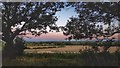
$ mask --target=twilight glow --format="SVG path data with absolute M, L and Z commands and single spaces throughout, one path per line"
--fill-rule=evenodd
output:
M 36 37 L 30 34 L 26 34 L 28 35 L 24 36 L 25 40 L 30 41 L 48 41 L 48 40 L 50 41 L 54 40 L 55 41 L 64 40 L 68 37 L 64 35 L 63 34 L 62 30 L 61 32 L 50 32 L 46 34 L 42 34 L 42 35 Z M 58 16 L 58 21 L 56 22 L 57 26 L 65 26 L 67 21 L 68 19 L 69 21 L 69 18 L 73 16 L 74 17 L 78 16 L 77 15 L 76 11 L 75 13 L 75 8 L 73 7 L 67 7 L 63 8 L 60 12 L 59 10 L 56 14 L 57 18 Z M 116 35 L 114 35 L 108 38 L 118 38 L 116 39 L 120 38 L 120 35 L 119 37 L 120 34 L 114 34 Z M 116 26 L 119 22 L 115 20 L 113 21 L 117 23 L 115 24 Z M 103 26 L 106 27 L 108 26 Z M 104 37 L 99 37 L 102 38 Z M 18 27 L 20 27 L 19 25 Z M 24 23 L 24 22 L 23 21 L 23 23 Z
M 35 37 L 34 35 L 28 34 L 24 39 L 28 41 L 59 41 L 62 40 L 60 41 L 64 40 L 66 40 L 64 39 L 68 37 L 62 34 L 64 33 L 60 32 L 48 32 L 50 33 L 40 35 L 40 36 Z
M 65 26 L 68 19 L 73 16 L 77 16 L 77 12 L 76 14 L 74 7 L 66 7 L 64 8 L 60 11 L 57 12 L 55 16 L 56 16 L 58 17 L 58 21 L 56 22 L 57 26 Z M 60 32 L 50 32 L 46 34 L 43 34 L 39 36 L 36 37 L 30 34 L 27 34 L 26 38 L 24 39 L 28 40 L 33 41 L 39 40 L 37 41 L 44 40 L 66 40 L 64 39 L 68 37 L 62 34 L 64 33 Z

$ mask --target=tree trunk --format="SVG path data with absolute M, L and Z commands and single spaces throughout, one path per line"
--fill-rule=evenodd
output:
M 14 40 L 10 38 L 5 41 L 6 43 L 4 48 L 3 49 L 3 53 L 2 51 L 3 60 L 5 58 L 9 58 L 14 57 L 13 54 L 14 56 L 14 52 L 13 41 L 11 40 Z
M 18 41 L 18 42 L 14 44 L 13 42 L 13 38 L 10 38 L 6 40 L 6 44 L 3 50 L 3 54 L 2 52 L 3 56 L 2 54 L 4 60 L 5 57 L 5 59 L 8 58 L 8 59 L 11 58 L 9 59 L 14 58 L 17 56 L 21 55 L 23 52 L 24 46 L 23 48 L 24 44 L 20 41 Z

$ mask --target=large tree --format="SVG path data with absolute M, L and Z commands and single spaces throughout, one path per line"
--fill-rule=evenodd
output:
M 115 2 L 77 2 L 75 3 L 68 3 L 67 6 L 72 5 L 74 7 L 75 7 L 77 14 L 78 12 L 78 17 L 71 17 L 70 20 L 69 19 L 66 25 L 63 30 L 65 35 L 70 35 L 70 37 L 72 37 L 74 39 L 88 38 L 92 38 L 94 34 L 96 37 L 101 36 L 107 37 L 112 35 L 116 33 L 120 33 L 119 25 L 118 24 L 120 21 L 119 10 L 120 6 L 119 8 L 119 3 Z M 118 23 L 116 23 L 114 22 L 118 21 Z M 118 26 L 114 25 L 117 24 Z M 104 26 L 107 25 L 107 27 Z
M 44 33 L 47 33 L 47 28 L 50 28 L 50 30 L 58 30 L 58 28 L 55 22 L 59 19 L 55 16 L 55 14 L 56 12 L 61 10 L 61 8 L 64 8 L 64 3 L 60 2 L 3 2 L 1 3 L 2 7 L 1 6 L 2 10 L 2 40 L 6 42 L 6 44 L 5 48 L 6 52 L 8 52 L 8 54 L 13 55 L 9 53 L 11 51 L 15 52 L 13 48 L 12 49 L 13 45 L 13 41 L 15 38 L 17 36 L 21 34 L 21 32 L 28 31 L 26 32 L 30 32 L 34 35 L 40 35 Z
M 39 35 L 43 33 L 47 33 L 46 29 L 47 29 L 48 26 L 51 29 L 57 29 L 57 27 L 55 23 L 57 21 L 57 17 L 55 15 L 56 12 L 61 10 L 59 9 L 64 7 L 62 1 L 61 3 L 49 2 L 3 2 L 2 5 L 2 29 L 3 27 L 2 34 L 3 32 L 2 37 L 3 35 L 2 39 L 8 44 L 6 45 L 11 45 L 13 41 L 13 39 L 23 31 L 28 31 L 34 34 L 35 35 Z M 16 27 L 19 25 L 21 25 L 21 27 Z M 39 30 L 39 32 L 36 32 L 36 30 Z M 13 29 L 14 27 L 14 31 Z

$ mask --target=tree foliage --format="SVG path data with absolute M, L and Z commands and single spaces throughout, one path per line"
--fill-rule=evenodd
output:
M 74 8 L 75 6 L 75 11 L 78 13 L 78 17 L 71 17 L 70 20 L 69 19 L 66 25 L 63 29 L 64 33 L 63 31 L 64 35 L 70 35 L 69 39 L 71 36 L 74 39 L 88 38 L 92 38 L 95 34 L 95 37 L 102 36 L 106 37 L 107 35 L 107 37 L 120 32 L 119 25 L 118 24 L 120 21 L 119 10 L 120 6 L 119 8 L 119 3 L 115 2 L 78 2 L 74 3 L 68 3 L 67 6 L 72 5 Z M 117 20 L 119 22 L 117 23 L 116 22 Z M 114 25 L 116 24 L 118 25 L 118 26 Z M 104 26 L 107 25 L 107 27 Z
M 2 37 L 3 35 L 2 39 L 10 45 L 9 43 L 13 41 L 14 38 L 22 32 L 24 31 L 28 31 L 32 33 L 34 35 L 41 35 L 43 33 L 47 33 L 47 28 L 50 28 L 50 30 L 57 30 L 58 32 L 58 28 L 55 22 L 59 19 L 55 16 L 55 14 L 56 12 L 61 10 L 61 8 L 64 8 L 64 3 L 60 2 L 61 3 L 55 2 L 2 2 L 2 29 L 3 27 L 2 34 L 3 32 Z M 38 30 L 40 31 L 37 31 Z

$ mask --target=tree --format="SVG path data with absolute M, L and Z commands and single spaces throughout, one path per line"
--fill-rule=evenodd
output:
M 83 21 L 79 18 L 71 17 L 70 20 L 69 19 L 65 27 L 63 32 L 65 36 L 66 35 L 72 35 L 69 37 L 73 37 L 71 38 L 78 40 L 84 38 L 88 38 L 92 39 L 94 34 L 98 35 L 101 35 L 103 27 L 102 29 L 102 26 L 98 26 L 97 24 L 97 27 L 95 22 L 92 23 L 91 21 L 91 23 L 87 21 L 84 21 L 83 19 Z M 97 33 L 98 34 L 96 34 L 96 33 Z
M 75 3 L 68 3 L 67 6 L 72 5 L 74 7 L 75 7 L 76 12 L 78 13 L 78 17 L 71 17 L 70 20 L 69 19 L 65 27 L 62 28 L 64 36 L 65 35 L 71 35 L 67 38 L 72 37 L 73 39 L 77 39 L 78 40 L 82 38 L 88 38 L 92 39 L 94 36 L 97 40 L 98 38 L 98 36 L 102 36 L 107 37 L 111 36 L 116 33 L 120 33 L 120 15 L 119 17 L 120 11 L 119 13 L 120 9 L 119 11 L 120 6 L 119 8 L 120 3 L 114 2 L 110 3 L 112 2 L 79 2 Z M 103 49 L 104 47 L 104 52 L 108 51 L 106 50 L 111 46 L 108 44 L 110 46 L 104 46 Z M 116 24 L 115 21 L 115 20 L 119 22 L 118 23 L 117 25 L 119 26 L 114 25 Z M 105 25 L 108 25 L 106 28 Z M 110 40 L 109 42 L 111 42 Z
M 64 3 L 60 2 L 61 3 L 55 2 L 2 2 L 2 8 L 1 6 L 2 10 L 2 40 L 6 42 L 6 48 L 7 46 L 9 50 L 10 46 L 11 48 L 13 44 L 13 39 L 20 34 L 25 31 L 25 32 L 28 31 L 32 33 L 34 35 L 38 35 L 36 36 L 43 34 L 43 33 L 47 33 L 47 27 L 49 27 L 51 31 L 52 30 L 58 30 L 58 28 L 55 22 L 56 22 L 58 18 L 55 15 L 56 12 L 61 10 L 61 8 L 64 8 Z M 39 31 L 39 32 L 37 31 L 38 29 Z M 19 28 L 18 26 L 19 24 Z
M 20 2 L 22 3 L 18 2 L 20 3 L 16 2 L 15 3 L 9 2 L 8 3 L 6 2 L 1 3 L 3 4 L 2 7 L 3 5 L 2 10 L 2 26 L 3 30 L 2 31 L 3 35 L 2 39 L 9 44 L 16 36 L 20 34 L 20 32 L 28 30 L 30 32 L 36 35 L 43 34 L 41 33 L 46 33 L 46 31 L 47 27 L 48 27 L 55 30 L 56 29 L 57 29 L 55 22 L 57 21 L 57 17 L 55 16 L 54 16 L 57 11 L 60 11 L 60 8 L 64 7 L 63 4 L 64 3 L 56 3 L 52 2 L 54 3 L 47 2 L 43 3 L 45 2 L 25 2 L 27 3 Z M 17 25 L 21 25 L 23 27 L 16 27 Z M 12 31 L 12 28 L 16 28 L 14 30 L 16 31 Z M 37 29 L 41 31 L 37 32 L 35 30 L 37 30 Z M 21 23 L 24 22 L 24 24 Z M 34 30 L 30 30 L 33 29 L 34 29 Z
M 67 6 L 72 5 L 74 7 L 75 7 L 76 12 L 78 13 L 78 17 L 71 17 L 70 20 L 69 19 L 66 25 L 63 30 L 65 32 L 62 32 L 66 35 L 71 35 L 70 37 L 72 36 L 73 39 L 89 38 L 91 39 L 93 36 L 94 35 L 95 35 L 97 39 L 98 36 L 102 36 L 107 37 L 112 35 L 116 33 L 120 33 L 119 26 L 113 25 L 116 24 L 114 20 L 118 21 L 119 23 L 120 21 L 119 10 L 118 11 L 119 7 L 119 3 L 115 2 L 110 3 L 106 2 L 77 2 L 75 3 L 68 3 Z M 108 25 L 108 27 L 106 28 L 103 26 Z M 99 23 L 103 23 L 104 24 L 99 24 Z

